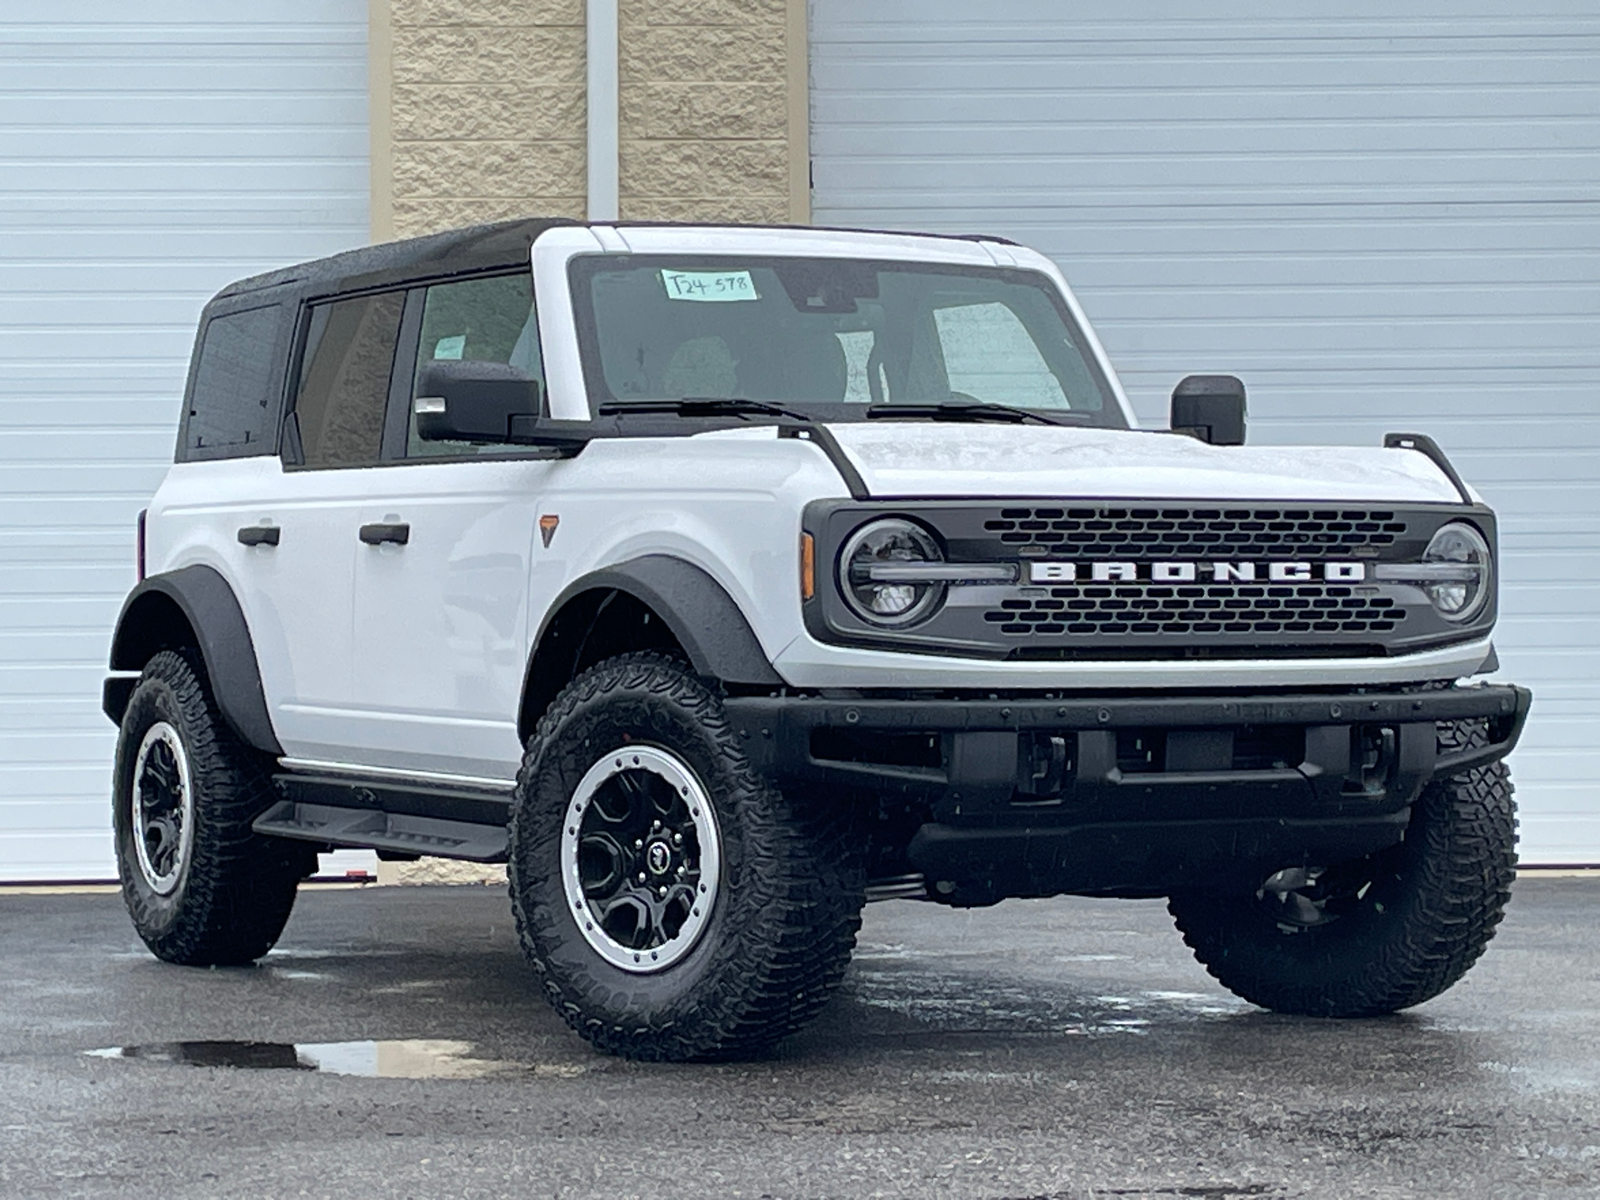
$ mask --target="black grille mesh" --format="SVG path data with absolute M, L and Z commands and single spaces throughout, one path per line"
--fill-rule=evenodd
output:
M 1007 547 L 1040 547 L 1049 552 L 1123 559 L 1154 558 L 1240 558 L 1253 556 L 1344 557 L 1359 547 L 1385 547 L 1407 532 L 1407 522 L 1393 511 L 1357 509 L 1204 508 L 1202 507 L 1008 507 L 984 522 L 984 529 Z
M 1407 615 L 1392 598 L 1358 593 L 1352 587 L 1336 585 L 1207 584 L 1203 585 L 1096 584 L 1050 586 L 1047 593 L 1002 600 L 999 607 L 985 612 L 984 618 L 1006 636 L 1080 635 L 1350 635 L 1391 633 Z

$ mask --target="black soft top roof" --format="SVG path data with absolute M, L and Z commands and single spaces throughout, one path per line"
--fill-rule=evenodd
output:
M 551 227 L 589 224 L 564 218 L 521 218 L 457 229 L 356 249 L 263 273 L 227 285 L 213 299 L 218 300 L 291 284 L 312 295 L 499 268 L 527 266 L 533 241 Z M 913 236 L 952 237 L 961 240 L 984 240 L 1013 245 L 1008 239 L 987 235 L 918 233 Z M 635 221 L 603 223 L 617 227 L 722 224 Z M 840 232 L 901 233 L 910 231 L 836 230 Z M 819 231 L 825 227 L 803 226 L 806 230 Z
M 311 291 L 331 291 L 390 282 L 528 264 L 531 244 L 545 229 L 579 222 L 556 218 L 532 219 L 524 218 L 463 228 L 361 248 L 256 275 L 230 284 L 218 293 L 217 299 L 278 286 L 298 283 Z

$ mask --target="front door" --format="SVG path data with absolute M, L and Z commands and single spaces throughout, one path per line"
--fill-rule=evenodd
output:
M 367 495 L 362 522 L 388 529 L 393 536 L 361 547 L 355 562 L 352 717 L 360 726 L 364 765 L 412 775 L 510 783 L 521 755 L 516 726 L 529 640 L 528 588 L 537 532 L 538 500 L 557 464 L 499 446 L 421 441 L 411 409 L 416 380 L 430 361 L 493 361 L 542 379 L 529 271 L 432 285 L 422 298 L 418 332 L 398 356 L 407 386 L 396 380 L 385 468 Z

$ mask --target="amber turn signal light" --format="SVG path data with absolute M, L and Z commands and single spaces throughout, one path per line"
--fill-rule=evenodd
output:
M 815 596 L 815 547 L 813 535 L 802 532 L 800 552 L 801 588 L 802 601 L 809 601 Z

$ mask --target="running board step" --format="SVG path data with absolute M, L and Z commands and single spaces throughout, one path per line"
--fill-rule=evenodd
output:
M 507 833 L 504 826 L 395 813 L 369 808 L 357 808 L 284 800 L 273 805 L 252 823 L 256 833 L 339 846 L 438 856 L 480 862 L 504 862 L 507 856 Z

